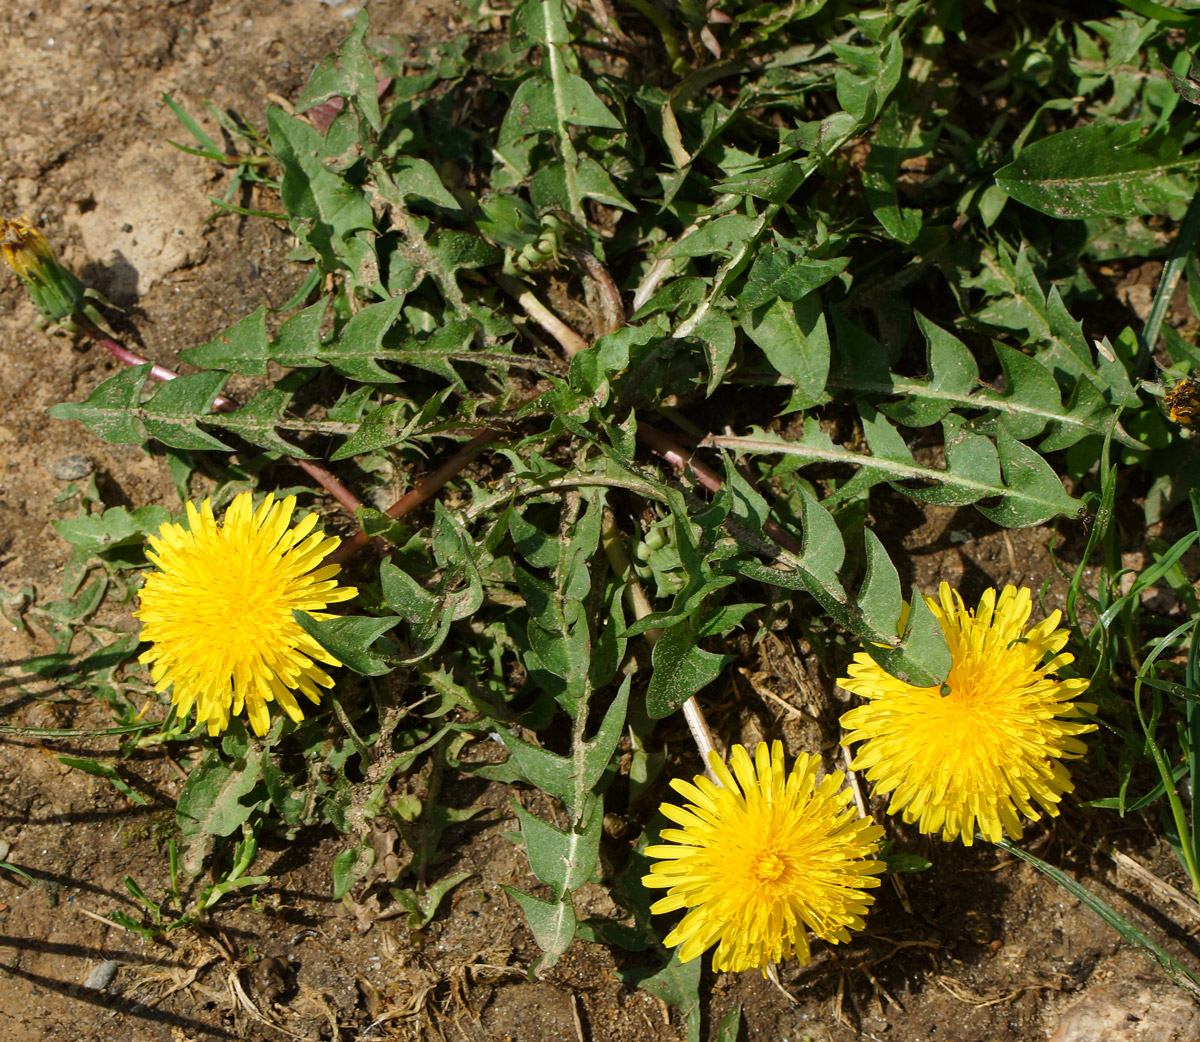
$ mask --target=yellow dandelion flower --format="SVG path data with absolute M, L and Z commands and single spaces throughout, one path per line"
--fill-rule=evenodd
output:
M 848 941 L 850 929 L 859 929 L 874 898 L 863 891 L 877 886 L 885 863 L 873 859 L 883 829 L 868 818 L 859 819 L 841 772 L 816 780 L 819 760 L 804 754 L 797 759 L 790 774 L 785 774 L 783 746 L 759 743 L 753 761 L 744 746 L 734 745 L 731 755 L 732 773 L 714 752 L 709 761 L 720 786 L 700 775 L 691 783 L 675 778 L 670 785 L 690 802 L 682 808 L 665 802 L 660 811 L 681 828 L 662 830 L 663 845 L 648 846 L 646 855 L 660 859 L 643 878 L 644 885 L 669 891 L 650 908 L 655 914 L 690 909 L 664 942 L 668 947 L 680 946 L 679 958 L 686 963 L 716 943 L 713 971 L 759 969 L 795 954 L 804 965 L 810 958 L 806 929 L 829 942 Z
M 974 611 L 966 608 L 960 595 L 942 582 L 938 599 L 925 598 L 948 640 L 953 667 L 943 687 L 918 688 L 891 676 L 864 652 L 857 653 L 840 685 L 868 701 L 843 715 L 844 745 L 862 742 L 851 767 L 865 772 L 876 793 L 892 793 L 888 814 L 903 810 L 903 820 L 948 842 L 960 837 L 970 847 L 977 829 L 989 842 L 1023 835 L 1019 815 L 1038 821 L 1036 805 L 1055 817 L 1063 793 L 1074 791 L 1064 760 L 1080 757 L 1087 749 L 1077 736 L 1096 729 L 1082 717 L 1096 706 L 1072 701 L 1089 686 L 1084 679 L 1057 679 L 1054 672 L 1074 659 L 1063 651 L 1069 631 L 1058 628 L 1059 610 L 1025 632 L 1031 609 L 1031 591 L 1008 585 L 999 594 L 988 588 Z
M 341 541 L 316 528 L 317 516 L 311 513 L 293 528 L 288 528 L 297 502 L 293 495 L 277 503 L 270 493 L 255 510 L 249 492 L 236 496 L 218 525 L 209 498 L 199 508 L 187 503 L 187 525 L 164 523 L 157 537 L 150 535 L 148 557 L 159 569 L 148 574 L 140 596 L 141 637 L 154 645 L 140 656 L 140 661 L 152 664 L 152 678 L 157 692 L 173 687 L 172 698 L 182 719 L 196 706 L 198 719 L 215 736 L 244 708 L 256 734 L 265 735 L 269 726 L 268 702 L 276 701 L 294 722 L 304 718 L 293 691 L 298 690 L 314 703 L 319 703 L 321 687 L 332 688 L 333 680 L 317 663 L 340 664 L 294 622 L 292 610 L 304 610 L 318 620 L 331 617 L 320 609 L 355 597 L 357 589 L 336 585 L 340 565 L 320 563 Z

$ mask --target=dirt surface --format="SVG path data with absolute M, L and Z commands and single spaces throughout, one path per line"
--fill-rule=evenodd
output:
M 141 915 L 122 882 L 129 875 L 157 899 L 169 885 L 164 847 L 183 773 L 163 755 L 147 751 L 122 768 L 148 802 L 136 807 L 102 780 L 65 767 L 52 754 L 112 755 L 115 745 L 0 739 L 0 859 L 26 875 L 0 870 L 0 1037 L 4 1040 L 412 1039 L 658 1042 L 686 1038 L 680 1016 L 646 993 L 621 985 L 614 971 L 639 965 L 639 958 L 579 940 L 543 980 L 528 979 L 537 948 L 502 883 L 537 891 L 524 856 L 504 835 L 512 829 L 508 789 L 455 786 L 456 801 L 492 809 L 448 834 L 451 857 L 432 871 L 474 873 L 426 930 L 412 935 L 398 918 L 378 920 L 370 893 L 333 902 L 330 864 L 343 845 L 331 831 L 262 851 L 253 871 L 272 877 L 253 897 L 226 899 L 205 926 L 152 945 L 108 921 L 114 909 Z M 129 312 L 122 332 L 146 355 L 171 366 L 178 349 L 205 341 L 264 301 L 280 304 L 300 282 L 286 235 L 264 222 L 227 218 L 206 224 L 221 175 L 165 144 L 184 135 L 160 99 L 166 91 L 195 114 L 206 98 L 259 122 L 268 98 L 296 98 L 312 66 L 344 36 L 355 4 L 298 0 L 13 2 L 0 7 L 7 73 L 0 84 L 0 214 L 29 214 L 74 269 Z M 818 947 L 810 967 L 783 966 L 780 977 L 791 998 L 759 976 L 705 974 L 706 1039 L 734 1003 L 744 1006 L 743 1041 L 1013 1042 L 1046 1038 L 1074 1002 L 1093 1012 L 1117 984 L 1136 997 L 1138 1038 L 1170 1039 L 1177 1001 L 1157 1001 L 1155 967 L 1065 893 L 993 849 L 947 846 L 900 828 L 898 848 L 928 857 L 934 868 L 884 885 L 865 934 L 840 948 Z M 161 454 L 99 443 L 76 426 L 48 419 L 48 405 L 82 398 L 117 367 L 100 349 L 39 332 L 33 308 L 13 277 L 0 274 L 0 590 L 7 596 L 31 585 L 43 601 L 57 596 L 68 551 L 48 523 L 77 509 L 55 501 L 72 476 L 94 472 L 108 505 L 179 504 Z M 1055 539 L 1068 562 L 1081 526 L 1004 533 L 971 511 L 926 511 L 881 493 L 875 500 L 881 537 L 924 589 L 949 580 L 970 599 L 988 584 L 1049 582 L 1047 605 L 1060 605 L 1065 591 L 1047 551 Z M 1182 912 L 1105 853 L 1111 846 L 1183 889 L 1184 876 L 1152 819 L 1134 814 L 1122 821 L 1077 807 L 1026 834 L 1029 849 L 1085 879 L 1100 895 L 1190 963 L 1200 955 Z M 802 644 L 778 635 L 741 663 L 709 709 L 731 739 L 784 738 L 791 752 L 831 748 L 843 702 Z M 33 726 L 106 726 L 109 710 L 62 689 L 17 689 L 11 668 L 50 649 L 47 639 L 0 627 L 0 722 Z M 452 3 L 373 3 L 373 28 L 410 45 L 460 31 Z M 1087 764 L 1075 771 L 1081 799 L 1110 795 L 1110 778 Z M 605 916 L 614 909 L 597 886 L 580 913 Z M 132 630 L 134 621 L 117 609 L 107 623 Z M 1082 1038 L 1063 1020 L 1060 1042 Z

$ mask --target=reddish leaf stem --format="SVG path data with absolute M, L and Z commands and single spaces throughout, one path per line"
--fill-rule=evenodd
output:
M 428 501 L 450 480 L 468 465 L 486 445 L 502 437 L 502 432 L 489 428 L 478 433 L 453 456 L 422 480 L 412 489 L 386 509 L 385 513 L 395 519 L 399 519 Z M 371 542 L 371 537 L 360 530 L 344 542 L 325 559 L 329 563 L 343 563 Z
M 686 473 L 690 471 L 698 482 L 711 491 L 718 491 L 724 484 L 723 478 L 695 456 L 692 452 L 681 447 L 660 431 L 643 423 L 639 423 L 637 433 L 639 440 L 681 472 Z M 768 519 L 763 526 L 764 533 L 783 548 L 797 554 L 802 553 L 802 545 L 792 535 Z

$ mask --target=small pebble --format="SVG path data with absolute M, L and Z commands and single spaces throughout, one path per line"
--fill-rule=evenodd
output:
M 115 960 L 106 960 L 95 967 L 88 975 L 84 983 L 84 988 L 95 991 L 101 991 L 108 987 L 116 975 L 118 964 Z
M 49 471 L 52 477 L 58 480 L 65 481 L 77 480 L 87 477 L 93 470 L 93 463 L 86 455 L 74 454 L 59 459 L 50 464 Z
M 1049 1042 L 1195 1042 L 1200 1036 L 1200 1012 L 1181 990 L 1164 982 L 1125 981 L 1098 984 L 1087 989 L 1079 999 L 1064 1011 Z
M 0 840 L 0 861 L 5 861 L 11 851 L 12 847 L 11 843 L 6 840 Z

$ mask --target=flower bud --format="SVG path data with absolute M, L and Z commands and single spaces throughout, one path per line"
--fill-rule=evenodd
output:
M 46 321 L 74 328 L 72 317 L 85 311 L 84 287 L 78 278 L 59 262 L 45 237 L 25 218 L 14 219 L 0 218 L 0 250 L 5 260 L 27 288 L 36 306 Z

